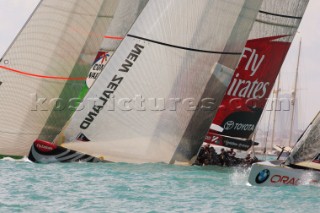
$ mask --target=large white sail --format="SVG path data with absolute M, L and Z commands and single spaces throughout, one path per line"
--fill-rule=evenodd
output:
M 292 35 L 284 38 L 280 40 L 290 42 L 291 42 L 296 33 L 304 14 L 309 1 L 310 0 L 280 0 L 282 1 L 274 0 L 264 0 L 251 33 L 249 39 L 261 38 L 274 36 L 279 35 Z
M 110 24 L 106 33 L 107 37 L 103 42 L 101 46 L 102 50 L 110 52 L 111 51 L 115 51 L 119 45 L 121 41 L 125 36 L 128 32 L 131 27 L 149 0 L 120 0 L 118 8 L 111 23 Z
M 203 94 L 215 94 L 213 102 L 221 100 L 233 72 L 237 64 L 261 2 L 254 0 L 218 0 L 214 1 L 204 0 L 199 1 L 187 0 L 170 0 L 166 1 L 150 1 L 145 8 L 85 98 L 84 103 L 73 116 L 65 132 L 66 142 L 63 146 L 79 151 L 94 155 L 105 156 L 107 160 L 133 162 L 152 162 L 157 161 L 170 162 L 177 149 L 178 145 L 182 143 L 188 144 L 192 143 L 192 138 L 203 137 L 206 132 L 215 113 L 215 109 L 204 111 L 194 110 L 194 106 L 211 107 L 210 103 L 205 102 Z M 84 135 L 91 142 L 73 142 L 80 135 Z M 202 121 L 196 114 L 208 117 L 207 122 Z
M 286 0 L 282 1 L 276 0 L 265 0 L 263 3 L 253 27 L 246 45 L 243 56 L 228 88 L 218 112 L 213 121 L 213 125 L 206 138 L 205 142 L 217 144 L 239 149 L 249 149 L 252 143 L 249 141 L 246 143 L 230 143 L 231 139 L 226 137 L 228 144 L 224 143 L 224 139 L 217 140 L 217 138 L 226 136 L 246 138 L 250 138 L 256 127 L 279 72 L 298 28 L 308 3 L 308 0 Z
M 82 76 L 88 76 L 85 82 L 83 81 L 69 81 L 64 87 L 59 98 L 66 101 L 66 105 L 64 109 L 52 111 L 40 135 L 39 139 L 40 139 L 52 142 L 55 138 L 58 144 L 60 139 L 56 137 L 60 132 L 75 111 L 78 104 L 83 98 L 102 70 L 105 65 L 124 37 L 146 4 L 147 0 L 105 0 L 101 8 L 95 25 L 89 34 L 95 39 L 88 40 L 78 61 L 70 76 L 79 75 L 79 69 L 82 69 Z M 93 59 L 97 54 L 97 56 L 93 65 L 90 70 Z M 98 54 L 96 50 L 100 47 Z
M 109 14 L 102 11 L 103 6 L 106 8 L 105 2 L 109 2 L 111 8 L 115 1 L 92 0 L 42 0 L 37 7 L 32 15 L 5 54 L 0 63 L 0 79 L 1 83 L 0 104 L 0 113 L 2 118 L 0 122 L 0 154 L 19 156 L 27 155 L 34 140 L 38 138 L 51 112 L 63 110 L 66 106 L 66 100 L 57 100 L 66 84 L 79 85 L 84 83 L 85 77 L 102 40 L 101 36 L 106 30 L 104 22 L 100 17 Z M 74 92 L 80 87 L 74 86 Z M 51 134 L 49 131 L 41 134 Z M 86 44 L 89 48 L 84 48 Z

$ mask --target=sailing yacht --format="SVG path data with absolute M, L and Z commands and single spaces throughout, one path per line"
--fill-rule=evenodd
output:
M 207 0 L 196 1 L 188 0 L 169 0 L 165 1 L 149 1 L 86 95 L 83 103 L 90 103 L 93 99 L 95 103 L 75 112 L 62 133 L 63 147 L 72 150 L 92 155 L 114 162 L 157 162 L 174 163 L 178 161 L 188 162 L 197 152 L 216 112 L 214 105 L 220 103 L 237 65 L 262 1 L 252 0 L 211 1 Z M 46 158 L 53 149 L 48 148 L 42 159 Z M 158 101 L 165 104 L 156 105 L 152 104 Z M 206 101 L 207 96 L 215 100 Z M 35 145 L 33 150 L 37 151 L 37 145 Z M 113 108 L 116 103 L 119 108 Z
M 284 161 L 278 161 L 264 162 L 253 164 L 249 177 L 249 184 L 257 186 L 273 186 L 290 185 L 292 186 L 304 184 L 312 184 L 320 182 L 320 155 L 319 151 L 320 145 L 320 112 L 318 112 L 313 121 L 309 125 L 296 144 L 290 154 L 288 158 Z
M 62 125 L 59 120 L 46 126 L 47 121 L 52 111 L 64 112 L 68 110 L 64 108 L 65 100 L 58 99 L 64 91 L 63 87 L 69 87 L 73 89 L 66 92 L 77 94 L 82 86 L 86 75 L 103 38 L 94 36 L 104 34 L 106 21 L 104 17 L 108 14 L 101 9 L 105 6 L 103 0 L 97 0 L 94 4 L 88 0 L 41 0 L 38 5 L 22 29 L 4 55 L 0 63 L 0 78 L 1 84 L 0 105 L 1 120 L 0 125 L 0 155 L 19 157 L 27 155 L 34 140 L 40 137 L 49 138 L 55 134 L 54 130 Z M 48 131 L 42 131 L 45 125 Z
M 99 21 L 99 26 L 105 30 L 103 33 L 99 33 L 92 31 L 91 34 L 99 36 L 101 41 L 100 48 L 90 69 L 89 65 L 86 71 L 87 71 L 85 83 L 81 81 L 80 87 L 74 92 L 69 92 L 75 90 L 74 85 L 68 85 L 64 87 L 64 89 L 59 98 L 63 100 L 75 100 L 77 103 L 73 105 L 71 110 L 59 111 L 52 111 L 42 131 L 42 133 L 38 139 L 60 144 L 59 141 L 63 141 L 62 129 L 70 119 L 77 107 L 81 102 L 86 94 L 100 74 L 112 56 L 114 52 L 118 47 L 136 19 L 149 0 L 112 0 L 114 1 L 105 0 L 104 4 L 101 9 L 108 15 L 100 17 L 105 19 Z M 47 135 L 46 132 L 51 132 L 51 137 L 41 137 L 41 135 Z M 92 48 L 89 43 L 85 48 Z M 94 51 L 90 50 L 91 53 L 97 53 Z M 53 130 L 52 126 L 57 127 Z M 102 36 L 104 40 L 101 40 Z
M 241 59 L 217 113 L 212 122 L 211 127 L 204 141 L 207 143 L 242 150 L 247 150 L 254 144 L 258 144 L 252 141 L 253 136 L 274 84 L 299 26 L 304 13 L 308 4 L 308 0 L 289 0 L 283 1 L 270 0 L 264 1 L 262 5 L 252 29 Z
M 28 155 L 33 142 L 37 139 L 53 142 L 72 115 L 93 82 L 94 78 L 98 76 L 99 72 L 108 60 L 121 41 L 117 37 L 125 35 L 148 0 L 72 0 L 68 1 L 60 0 L 41 0 L 27 22 L 0 61 L 1 103 L 0 113 L 3 118 L 0 123 L 0 156 L 22 157 Z M 90 71 L 93 60 L 94 64 Z

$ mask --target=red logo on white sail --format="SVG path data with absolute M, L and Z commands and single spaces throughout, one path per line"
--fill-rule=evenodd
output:
M 112 52 L 99 52 L 96 57 L 95 61 L 90 70 L 88 76 L 86 80 L 87 87 L 90 88 L 103 70 L 112 54 L 114 53 Z

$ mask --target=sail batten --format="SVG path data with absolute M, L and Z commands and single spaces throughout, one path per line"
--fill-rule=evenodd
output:
M 135 38 L 146 41 L 158 44 L 165 46 L 171 47 L 173 48 L 182 49 L 190 51 L 201 52 L 206 53 L 219 54 L 236 55 L 240 55 L 243 53 L 241 52 L 223 52 L 207 50 L 197 49 L 191 48 L 180 46 L 170 44 L 159 41 L 157 41 L 145 38 L 138 36 L 133 35 L 131 34 L 126 35 L 129 37 Z
M 298 25 L 294 25 L 282 24 L 274 22 L 270 22 L 258 19 L 255 21 L 257 22 L 268 25 L 281 27 L 290 28 L 296 28 L 296 29 L 300 26 Z
M 296 19 L 302 19 L 302 17 L 293 16 L 281 14 L 278 14 L 270 12 L 259 10 L 259 13 L 262 13 L 268 15 L 281 17 L 285 18 Z

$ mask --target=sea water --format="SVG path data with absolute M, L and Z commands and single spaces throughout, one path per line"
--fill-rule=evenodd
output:
M 301 186 L 295 187 L 291 186 L 279 187 L 258 187 L 250 186 L 247 182 L 249 171 L 245 169 L 236 169 L 211 166 L 204 167 L 192 166 L 180 166 L 161 164 L 136 164 L 114 163 L 99 163 L 95 164 L 85 163 L 49 164 L 35 164 L 25 160 L 19 161 L 7 159 L 0 161 L 1 180 L 0 199 L 0 212 L 291 212 L 319 212 L 320 202 L 319 194 L 320 188 L 316 186 Z

